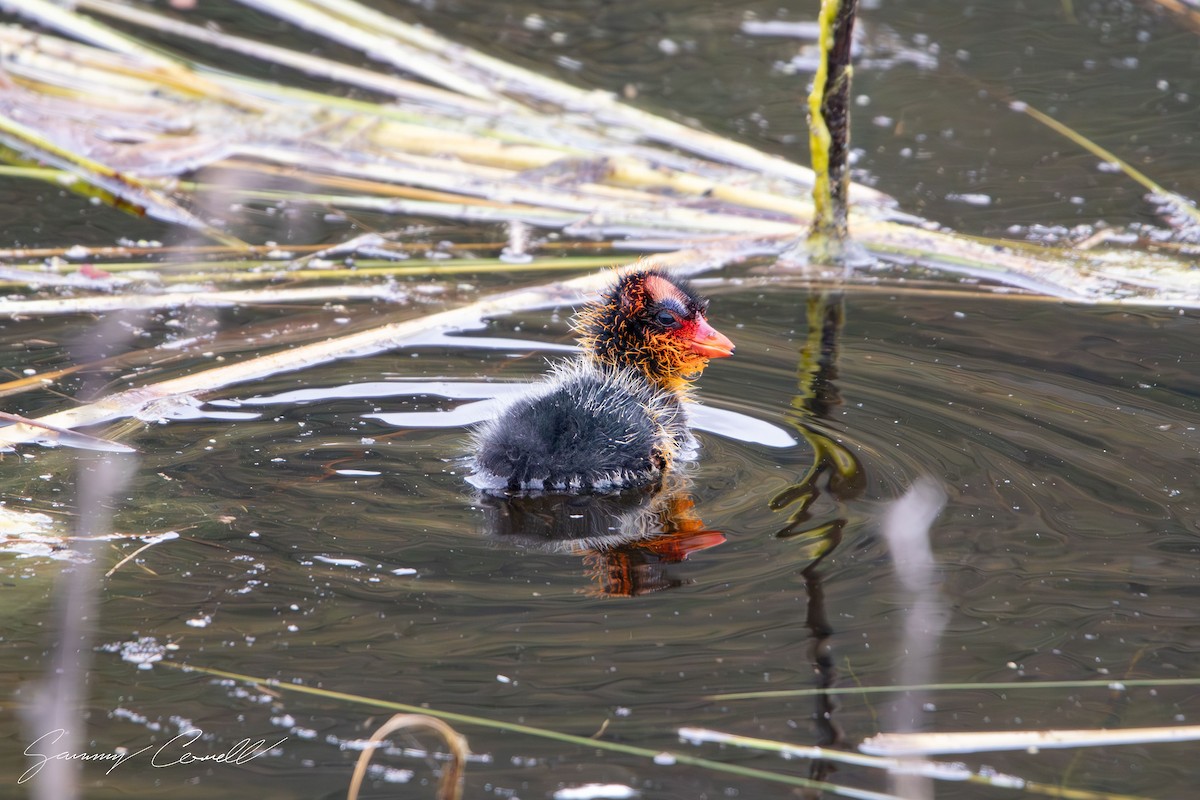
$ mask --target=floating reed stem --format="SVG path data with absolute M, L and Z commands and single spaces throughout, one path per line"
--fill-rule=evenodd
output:
M 334 62 L 202 29 L 141 8 L 129 10 L 108 0 L 82 0 L 82 8 L 359 86 L 375 85 L 401 103 L 375 103 L 207 70 L 46 2 L 13 3 L 22 14 L 108 48 L 109 52 L 9 26 L 0 26 L 0 48 L 15 84 L 0 91 L 24 93 L 6 100 L 38 111 L 36 137 L 65 151 L 60 171 L 17 167 L 3 174 L 56 181 L 190 228 L 204 224 L 187 208 L 230 198 L 275 205 L 303 202 L 353 214 L 357 210 L 409 218 L 502 224 L 517 221 L 582 239 L 637 238 L 684 250 L 723 234 L 799 238 L 814 219 L 814 204 L 795 191 L 813 184 L 811 171 L 627 106 L 609 95 L 580 89 L 505 63 L 347 0 L 252 0 L 260 8 L 324 34 L 326 24 L 358 48 L 399 45 L 419 52 L 424 69 L 444 84 L 453 74 L 479 88 L 470 94 L 357 71 L 342 72 Z M 1200 284 L 1188 259 L 1134 251 L 1035 249 L 1022 242 L 985 244 L 889 214 L 887 197 L 850 186 L 845 223 L 868 256 L 982 278 L 1073 300 L 1200 307 Z M 142 144 L 122 147 L 106 141 L 100 125 L 71 128 L 85 144 L 65 147 L 55 108 L 83 121 L 113 117 Z M 175 174 L 216 165 L 223 180 L 176 181 Z M 13 127 L 8 140 L 38 158 L 45 152 Z M 106 155 L 85 168 L 69 158 L 103 148 Z M 840 81 L 832 71 L 820 85 L 846 89 L 848 64 Z M 310 185 L 305 192 L 277 189 L 283 180 Z M 199 228 L 237 248 L 242 244 L 220 231 Z M 223 281 L 228 271 L 206 270 L 198 277 Z M 271 188 L 258 188 L 264 173 L 276 178 Z M 845 15 L 853 4 L 837 4 Z
M 92 402 L 37 418 L 36 423 L 71 429 L 129 417 L 152 419 L 169 415 L 176 407 L 193 405 L 202 397 L 230 386 L 339 359 L 362 356 L 398 347 L 431 331 L 477 327 L 485 316 L 523 309 L 573 304 L 585 294 L 598 291 L 612 279 L 608 272 L 597 272 L 560 283 L 502 293 L 461 307 L 321 341 L 111 394 Z M 700 250 L 690 250 L 654 256 L 646 261 L 667 270 L 688 274 L 710 269 L 757 251 L 762 246 L 756 239 L 742 239 Z M 14 424 L 0 429 L 0 448 L 39 439 L 45 428 L 30 424 Z
M 434 732 L 442 738 L 450 752 L 451 760 L 445 764 L 437 793 L 437 800 L 462 800 L 466 760 L 469 753 L 466 739 L 441 719 L 425 714 L 395 714 L 371 735 L 368 745 L 360 754 L 355 766 L 347 796 L 348 800 L 357 800 L 368 767 L 377 745 L 382 743 L 386 737 L 399 731 L 412 730 L 425 730 Z
M 133 211 L 140 214 L 150 214 L 165 221 L 180 224 L 202 232 L 230 246 L 245 246 L 240 240 L 210 226 L 172 200 L 162 195 L 137 178 L 54 143 L 36 131 L 7 116 L 0 114 L 0 140 L 38 160 L 53 164 L 73 174 L 83 181 L 121 199 Z
M 559 732 L 523 724 L 383 700 L 296 683 L 255 677 L 228 671 L 161 660 L 156 666 L 259 685 L 266 689 L 307 695 L 322 699 L 433 717 L 460 725 L 470 725 L 521 734 L 578 746 L 590 752 L 598 750 L 619 753 L 663 765 L 685 765 L 722 773 L 808 789 L 857 800 L 902 800 L 894 795 L 866 790 L 699 757 L 681 752 L 669 752 L 602 739 Z
M 109 0 L 76 0 L 77 7 L 154 30 L 256 58 L 300 71 L 314 77 L 347 84 L 413 101 L 475 114 L 489 114 L 494 112 L 494 106 L 467 98 L 462 95 L 320 57 L 194 25 Z

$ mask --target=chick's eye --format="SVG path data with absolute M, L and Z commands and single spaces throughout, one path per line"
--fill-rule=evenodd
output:
M 657 313 L 656 320 L 659 324 L 667 328 L 678 328 L 680 324 L 675 315 L 671 311 L 663 310 Z

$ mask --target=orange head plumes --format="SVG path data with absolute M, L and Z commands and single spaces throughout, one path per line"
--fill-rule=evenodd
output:
M 627 272 L 594 303 L 579 311 L 576 324 L 582 345 L 589 357 L 608 365 L 634 367 L 656 384 L 671 391 L 681 391 L 702 372 L 710 359 L 731 356 L 734 351 L 734 344 L 706 321 L 708 301 L 698 296 L 690 286 L 656 269 Z

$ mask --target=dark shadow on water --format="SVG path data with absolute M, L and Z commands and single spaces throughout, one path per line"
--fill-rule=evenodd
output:
M 695 512 L 686 477 L 675 475 L 660 485 L 603 494 L 527 493 L 480 495 L 479 502 L 484 512 L 484 530 L 487 535 L 506 544 L 550 552 L 580 555 L 592 580 L 594 594 L 611 597 L 639 596 L 684 585 L 687 581 L 671 576 L 667 566 L 680 562 L 694 552 L 719 545 L 725 541 L 724 533 L 707 529 Z

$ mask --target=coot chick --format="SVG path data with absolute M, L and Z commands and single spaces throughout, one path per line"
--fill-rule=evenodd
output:
M 705 317 L 709 304 L 686 283 L 654 268 L 625 272 L 600 298 L 580 311 L 575 325 L 583 351 L 580 357 L 554 366 L 549 377 L 529 394 L 518 399 L 474 432 L 473 483 L 481 488 L 602 491 L 647 484 L 659 479 L 676 459 L 694 447 L 682 403 L 689 399 L 691 384 L 711 359 L 733 355 L 734 343 L 710 326 Z

